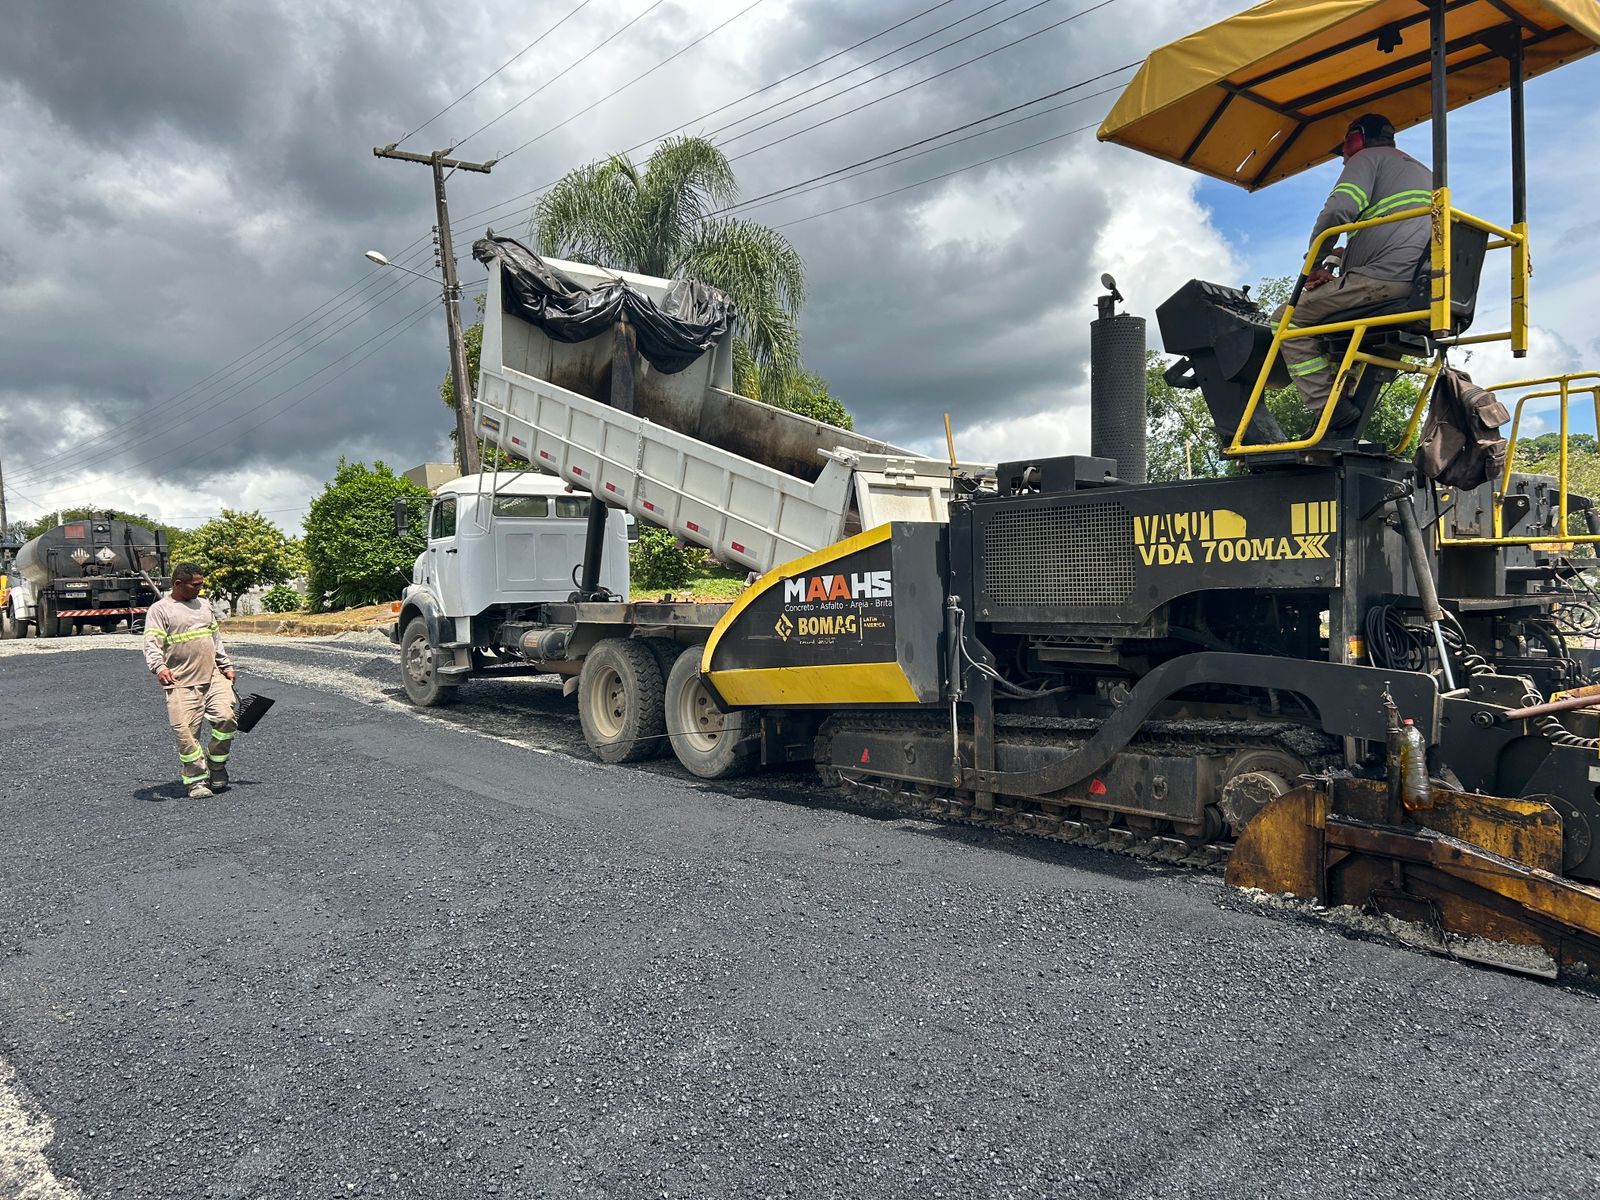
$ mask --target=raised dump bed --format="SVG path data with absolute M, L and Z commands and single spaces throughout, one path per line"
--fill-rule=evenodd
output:
M 538 257 L 510 238 L 480 240 L 473 252 L 490 270 L 475 422 L 483 440 L 713 552 L 718 559 L 759 572 L 832 544 L 852 530 L 895 521 L 945 521 L 952 482 L 951 465 L 745 398 L 732 391 L 731 310 L 718 292 L 681 283 Z

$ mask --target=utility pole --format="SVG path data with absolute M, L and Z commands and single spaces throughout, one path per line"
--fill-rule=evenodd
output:
M 474 163 L 447 157 L 448 149 L 424 155 L 399 150 L 394 143 L 373 149 L 374 156 L 429 165 L 432 169 L 438 223 L 436 229 L 441 268 L 453 390 L 456 402 L 457 460 L 463 475 L 477 474 L 480 469 L 475 424 L 471 419 L 472 395 L 464 345 L 460 312 L 460 288 L 456 274 L 445 184 L 445 170 L 464 170 L 488 174 L 497 160 Z
M 4 539 L 8 533 L 9 525 L 7 515 L 3 477 L 3 464 L 0 464 L 0 539 Z

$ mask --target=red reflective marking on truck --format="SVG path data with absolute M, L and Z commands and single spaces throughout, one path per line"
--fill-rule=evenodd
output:
M 1101 779 L 1093 779 L 1089 786 L 1089 793 L 1094 796 L 1101 796 L 1106 795 L 1108 790 L 1106 785 Z
M 519 437 L 512 436 L 510 440 L 515 445 L 521 446 L 525 444 Z
M 539 450 L 539 456 L 544 459 L 550 460 L 551 456 L 549 452 L 543 450 Z
M 701 527 L 693 521 L 686 521 L 686 527 L 693 532 L 701 532 Z
M 575 466 L 571 468 L 575 475 L 582 476 L 584 473 L 583 469 Z
M 650 511 L 657 511 L 656 507 L 652 502 L 644 501 L 643 506 Z
M 608 491 L 615 492 L 618 490 L 614 484 L 607 482 L 605 486 Z
M 121 615 L 134 615 L 147 612 L 148 608 L 111 608 L 107 609 L 69 610 L 56 613 L 57 618 Z
M 747 551 L 743 544 L 736 542 L 731 542 L 730 544 L 732 549 L 736 552 L 743 553 Z

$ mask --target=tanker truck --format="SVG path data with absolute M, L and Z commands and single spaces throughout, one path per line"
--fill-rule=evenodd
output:
M 0 610 L 0 638 L 23 638 L 31 626 L 43 639 L 73 633 L 88 626 L 110 631 L 125 621 L 134 631 L 142 626 L 144 614 L 168 585 L 168 550 L 163 532 L 99 514 L 63 523 L 23 543 L 6 565 L 6 599 Z

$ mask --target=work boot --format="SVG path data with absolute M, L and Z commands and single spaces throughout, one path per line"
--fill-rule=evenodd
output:
M 187 793 L 188 799 L 204 799 L 213 798 L 214 794 L 210 787 L 204 782 L 199 782 L 190 786 Z
M 226 790 L 230 784 L 228 772 L 226 765 L 211 764 L 209 774 L 209 786 L 214 791 Z

